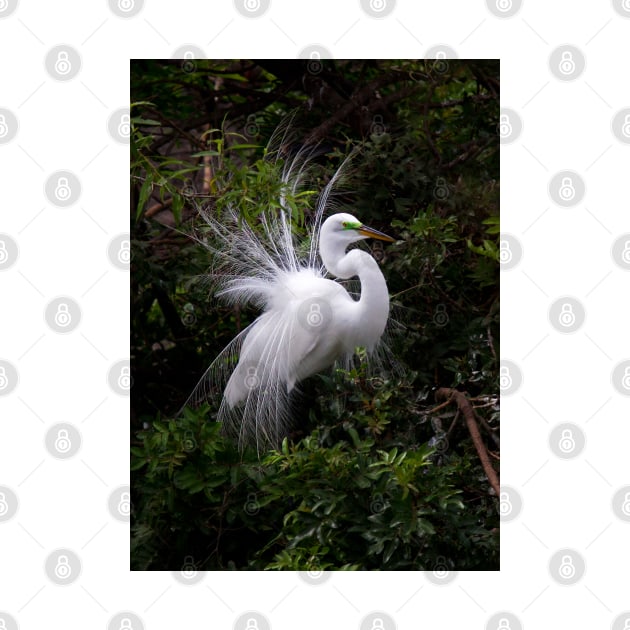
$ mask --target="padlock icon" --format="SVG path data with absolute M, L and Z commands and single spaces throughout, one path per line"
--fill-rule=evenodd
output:
M 432 572 L 435 577 L 439 579 L 443 579 L 447 577 L 449 573 L 445 558 L 439 555 L 436 561 L 436 567 Z
M 625 516 L 630 516 L 630 492 L 626 492 L 628 493 L 625 493 L 624 500 L 621 506 L 621 510 Z
M 129 516 L 131 509 L 130 493 L 125 491 L 121 493 L 121 494 L 117 508 L 117 511 L 123 516 Z
M 624 374 L 622 378 L 622 385 L 625 389 L 630 390 L 630 366 L 626 366 L 624 370 Z
M 121 11 L 126 12 L 132 11 L 135 5 L 135 4 L 134 0 L 118 0 L 117 6 Z
M 571 177 L 563 177 L 560 185 L 559 192 L 560 198 L 564 201 L 570 201 L 574 198 L 576 193 L 574 185 Z
M 625 619 L 623 630 L 630 630 L 630 617 Z M 630 6 L 626 9 L 630 11 Z M 630 0 L 629 3 L 630 4 Z
M 570 327 L 574 325 L 576 321 L 576 317 L 573 311 L 573 306 L 569 303 L 564 303 L 561 307 L 561 311 L 559 315 L 559 321 L 560 325 L 566 328 Z
M 317 50 L 312 50 L 309 55 L 309 61 L 307 65 L 309 72 L 313 74 L 317 74 L 322 71 L 323 67 L 321 60 L 321 53 Z
M 133 626 L 130 618 L 124 617 L 125 618 L 121 619 L 121 623 L 119 627 L 119 630 L 133 630 Z
M 4 619 L 0 619 L 0 630 L 8 630 Z M 3 10 L 3 1 L 6 6 L 6 0 L 0 0 L 0 11 Z
M 441 73 L 445 73 L 448 69 L 448 64 L 446 60 L 447 58 L 446 52 L 442 50 L 437 50 L 434 56 L 435 60 L 433 64 L 433 68 L 436 72 Z
M 321 313 L 321 306 L 317 303 L 311 304 L 309 312 L 307 316 L 307 322 L 309 326 L 318 327 L 323 323 L 323 317 Z
M 437 200 L 441 201 L 445 199 L 449 196 L 449 190 L 446 181 L 443 177 L 438 177 L 436 180 L 435 186 L 433 190 L 433 195 Z
M 251 12 L 256 11 L 260 8 L 261 4 L 260 5 L 260 0 L 245 0 L 245 9 Z
M 509 115 L 505 114 L 501 114 L 499 121 L 499 134 L 501 138 L 505 138 L 509 137 L 512 133 L 513 129 L 512 125 L 510 121 Z
M 508 493 L 504 491 L 500 493 L 499 511 L 501 516 L 508 516 L 512 513 L 513 509 L 513 505 L 512 505 L 510 497 Z
M 8 135 L 9 129 L 6 123 L 6 119 L 4 115 L 0 115 L 0 138 L 2 138 Z
M 129 138 L 131 130 L 130 115 L 124 112 L 121 116 L 120 121 L 117 128 L 119 136 L 123 138 Z
M 3 264 L 8 260 L 9 254 L 6 248 L 6 244 L 4 240 L 0 239 L 0 264 Z
M 622 261 L 630 265 L 630 240 L 629 240 L 625 242 L 623 251 L 621 255 Z
M 508 619 L 504 618 L 502 618 L 498 621 L 497 630 L 511 630 L 511 627 Z
M 501 366 L 499 376 L 499 385 L 501 390 L 506 390 L 512 387 L 513 381 L 508 366 Z
M 630 12 L 630 0 L 623 0 L 621 5 L 624 11 Z M 624 629 L 625 630 L 625 626 Z
M 259 384 L 259 378 L 257 374 L 257 368 L 252 366 L 247 368 L 247 374 L 244 381 L 246 387 L 250 390 L 256 388 Z
M 561 57 L 559 65 L 559 71 L 564 75 L 570 75 L 574 73 L 576 68 L 576 65 L 571 51 L 563 51 Z
M 54 569 L 54 574 L 59 578 L 64 580 L 69 578 L 71 576 L 72 570 L 71 566 L 69 564 L 68 556 L 63 554 L 58 556 L 57 562 Z
M 374 12 L 379 12 L 383 11 L 386 7 L 387 5 L 386 0 L 370 0 L 369 5 L 371 10 L 376 11 Z
M 259 512 L 260 508 L 257 498 L 256 493 L 249 493 L 247 497 L 244 507 L 246 513 L 251 516 L 255 515 Z
M 69 181 L 67 177 L 59 177 L 54 192 L 55 197 L 60 201 L 65 201 L 69 199 L 71 195 L 71 189 L 69 185 Z
M 626 114 L 628 115 L 625 115 L 621 130 L 623 136 L 627 138 L 630 138 L 630 114 Z
M 508 240 L 501 240 L 500 243 L 499 255 L 499 259 L 501 264 L 507 264 L 511 262 L 513 258 L 513 252 L 511 251 L 510 244 Z
M 567 555 L 563 555 L 559 569 L 559 575 L 564 579 L 570 579 L 574 577 L 576 573 L 576 569 L 573 563 L 571 556 Z
M 195 577 L 197 574 L 196 566 L 195 565 L 193 556 L 185 556 L 184 561 L 181 572 L 182 576 L 189 579 Z
M 371 133 L 377 135 L 382 135 L 385 131 L 385 127 L 382 115 L 373 115 L 373 121 L 371 127 Z
M 126 239 L 121 241 L 120 246 L 117 257 L 120 263 L 125 264 L 130 264 L 131 256 L 130 241 Z
M 64 328 L 70 325 L 72 320 L 72 317 L 69 311 L 69 307 L 67 303 L 61 302 L 57 307 L 56 312 L 54 316 L 54 321 L 55 325 L 59 327 Z
M 194 52 L 189 50 L 184 52 L 183 57 L 184 61 L 182 63 L 182 70 L 187 73 L 190 73 L 194 71 L 196 66 L 193 60 L 195 59 Z
M 372 622 L 372 625 L 371 630 L 385 630 L 384 627 L 384 623 L 383 619 L 379 617 L 375 617 Z
M 6 369 L 4 366 L 0 366 L 0 390 L 2 390 L 6 388 L 9 384 L 9 380 L 6 373 Z
M 72 66 L 68 56 L 68 52 L 63 50 L 58 52 L 57 58 L 54 65 L 55 72 L 60 75 L 66 75 L 72 70 Z
M 130 389 L 132 382 L 130 371 L 130 366 L 122 366 L 121 369 L 120 374 L 117 380 L 118 385 L 121 389 L 128 390 Z
M 259 630 L 258 621 L 254 618 L 248 618 L 248 619 L 246 623 L 246 630 Z
M 184 434 L 183 442 L 182 442 L 184 450 L 191 451 L 195 449 L 196 443 L 193 432 L 191 430 L 187 430 Z
M 7 503 L 5 494 L 6 493 L 0 492 L 0 517 L 3 516 L 8 513 L 9 509 L 8 503 Z
M 497 9 L 502 12 L 506 12 L 512 9 L 512 0 L 497 0 L 496 3 Z
M 572 452 L 575 449 L 576 445 L 571 429 L 564 429 L 561 434 L 561 437 L 558 444 L 559 447 L 562 452 L 567 454 Z
M 69 452 L 72 446 L 72 444 L 67 429 L 59 429 L 57 436 L 54 443 L 54 447 L 57 452 L 63 454 Z
M 444 326 L 448 323 L 449 319 L 448 315 L 446 311 L 446 308 L 444 304 L 438 304 L 436 306 L 434 315 L 433 319 L 436 325 L 440 326 Z

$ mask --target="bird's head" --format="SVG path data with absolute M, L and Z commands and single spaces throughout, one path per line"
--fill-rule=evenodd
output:
M 347 213 L 339 213 L 328 217 L 322 226 L 322 235 L 333 241 L 349 244 L 364 239 L 371 238 L 394 243 L 395 239 L 379 231 L 369 227 L 360 222 L 356 217 Z

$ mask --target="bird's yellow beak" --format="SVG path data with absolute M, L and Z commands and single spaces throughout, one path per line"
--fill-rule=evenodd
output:
M 360 234 L 367 237 L 376 239 L 388 242 L 395 242 L 395 239 L 379 231 L 364 225 L 361 225 L 357 230 Z

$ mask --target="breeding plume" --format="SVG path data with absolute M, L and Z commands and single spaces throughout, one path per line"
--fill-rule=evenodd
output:
M 282 170 L 283 191 L 279 208 L 264 211 L 257 219 L 260 223 L 255 229 L 239 218 L 238 208 L 229 208 L 218 217 L 205 210 L 201 213 L 212 234 L 210 249 L 216 262 L 212 276 L 217 289 L 216 295 L 231 304 L 254 305 L 262 311 L 256 320 L 236 336 L 211 364 L 186 404 L 215 399 L 217 392 L 223 391 L 217 417 L 229 432 L 237 434 L 241 444 L 254 443 L 259 447 L 277 445 L 288 432 L 291 422 L 290 398 L 298 383 L 330 366 L 336 361 L 350 358 L 358 347 L 366 348 L 369 356 L 375 349 L 386 327 L 389 313 L 389 296 L 385 280 L 375 259 L 361 249 L 348 249 L 352 243 L 369 238 L 392 242 L 393 238 L 367 226 L 350 213 L 336 213 L 323 220 L 330 205 L 331 192 L 338 182 L 343 166 L 334 175 L 319 197 L 306 239 L 309 248 L 301 247 L 294 232 L 287 194 L 295 195 L 304 176 L 307 161 L 300 154 Z M 359 277 L 360 295 L 351 295 L 340 281 Z

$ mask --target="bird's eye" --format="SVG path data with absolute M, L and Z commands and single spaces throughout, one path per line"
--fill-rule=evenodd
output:
M 348 225 L 348 222 L 344 222 L 346 221 L 342 222 L 342 227 L 345 229 L 347 229 Z

